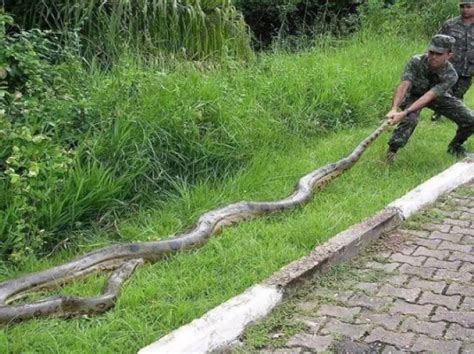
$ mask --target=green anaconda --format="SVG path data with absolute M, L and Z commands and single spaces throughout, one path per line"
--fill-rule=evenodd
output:
M 194 248 L 204 245 L 213 234 L 226 225 L 256 216 L 290 209 L 307 203 L 313 198 L 313 193 L 354 165 L 369 145 L 389 127 L 389 122 L 384 122 L 354 149 L 347 157 L 319 168 L 304 176 L 299 180 L 292 194 L 281 200 L 266 202 L 240 202 L 207 212 L 201 216 L 190 231 L 165 240 L 137 243 L 114 245 L 100 249 L 69 262 L 49 269 L 0 283 L 0 324 L 54 315 L 67 316 L 102 313 L 114 306 L 122 285 L 132 274 L 137 267 L 145 262 L 154 262 L 177 251 Z M 99 296 L 88 298 L 73 296 L 56 296 L 29 303 L 12 304 L 16 300 L 25 298 L 28 294 L 50 288 L 59 287 L 69 281 L 99 271 L 113 271 Z

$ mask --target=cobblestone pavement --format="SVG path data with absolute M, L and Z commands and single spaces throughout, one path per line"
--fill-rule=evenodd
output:
M 293 353 L 328 352 L 369 353 L 427 352 L 442 353 L 474 353 L 474 182 L 451 193 L 439 201 L 431 208 L 415 216 L 389 235 L 387 235 L 370 250 L 357 259 L 305 284 L 301 289 L 267 319 L 248 330 L 239 344 L 223 352 Z

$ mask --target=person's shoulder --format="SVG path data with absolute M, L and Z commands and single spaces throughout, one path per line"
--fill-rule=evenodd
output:
M 423 71 L 423 66 L 424 68 L 427 64 L 425 59 L 425 55 L 421 54 L 416 54 L 418 55 L 413 55 L 407 62 L 405 68 L 405 72 L 414 72 Z
M 445 72 L 449 74 L 453 74 L 453 73 L 457 75 L 457 73 L 452 63 L 451 62 L 447 62 L 445 70 Z
M 458 75 L 454 67 L 451 63 L 452 62 L 447 62 L 446 65 L 443 70 L 439 72 L 439 75 L 445 79 L 443 80 L 447 80 L 456 82 L 458 79 Z
M 424 54 L 415 54 L 417 55 L 413 55 L 410 59 L 411 62 L 419 63 L 423 62 L 424 58 L 425 60 L 426 55 Z
M 451 18 L 444 22 L 443 27 L 449 27 L 457 25 L 463 25 L 463 22 L 461 16 L 459 16 Z

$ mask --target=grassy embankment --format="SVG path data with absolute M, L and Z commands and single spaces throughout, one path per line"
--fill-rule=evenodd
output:
M 220 183 L 201 182 L 194 187 L 178 187 L 181 193 L 157 209 L 139 212 L 128 220 L 118 221 L 116 238 L 121 241 L 160 239 L 185 229 L 205 211 L 239 200 L 274 200 L 288 195 L 298 178 L 316 168 L 345 156 L 376 126 L 389 106 L 392 93 L 405 61 L 410 55 L 423 49 L 425 44 L 380 37 L 373 39 L 356 39 L 336 48 L 318 48 L 306 53 L 268 55 L 246 67 L 241 66 L 208 70 L 175 69 L 160 82 L 162 74 L 149 69 L 142 75 L 141 98 L 132 109 L 151 119 L 164 109 L 184 110 L 190 102 L 202 102 L 203 107 L 217 109 L 218 117 L 228 117 L 228 124 L 237 124 L 241 142 L 251 144 L 240 149 L 253 157 L 246 169 L 236 175 L 230 175 Z M 315 196 L 314 201 L 302 209 L 243 223 L 227 229 L 220 235 L 212 238 L 206 246 L 196 251 L 184 252 L 156 264 L 143 266 L 126 285 L 116 307 L 103 316 L 68 320 L 50 319 L 11 325 L 0 331 L 0 352 L 99 353 L 133 352 L 244 290 L 340 231 L 381 209 L 388 203 L 455 162 L 445 153 L 446 145 L 455 130 L 450 122 L 432 123 L 425 119 L 394 166 L 387 166 L 382 160 L 389 134 L 383 135 L 367 152 L 356 166 Z M 6 279 L 28 272 L 43 269 L 108 243 L 111 239 L 104 234 L 94 236 L 95 241 L 72 252 L 64 252 L 40 261 L 30 261 L 23 270 L 2 269 L 1 279 Z M 66 286 L 64 292 L 84 295 L 98 292 L 105 277 L 98 276 Z M 97 100 L 102 98 L 104 89 L 113 76 L 91 78 Z M 336 133 L 321 134 L 323 124 L 328 130 L 340 128 Z M 239 153 L 240 145 L 236 145 L 235 153 Z

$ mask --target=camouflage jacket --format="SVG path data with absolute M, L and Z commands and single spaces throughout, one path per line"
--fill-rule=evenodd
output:
M 457 17 L 453 18 L 444 23 L 439 33 L 452 36 L 456 40 L 453 51 L 454 51 L 454 55 L 451 61 L 458 74 L 461 76 L 474 76 L 474 24 L 465 24 L 460 16 Z
M 449 62 L 443 67 L 434 71 L 429 68 L 428 63 L 427 54 L 413 56 L 408 62 L 402 75 L 401 80 L 403 81 L 407 80 L 411 82 L 410 94 L 419 97 L 426 93 L 427 91 L 432 90 L 437 96 L 441 96 L 448 92 L 456 83 L 458 79 L 458 75 L 452 64 Z

